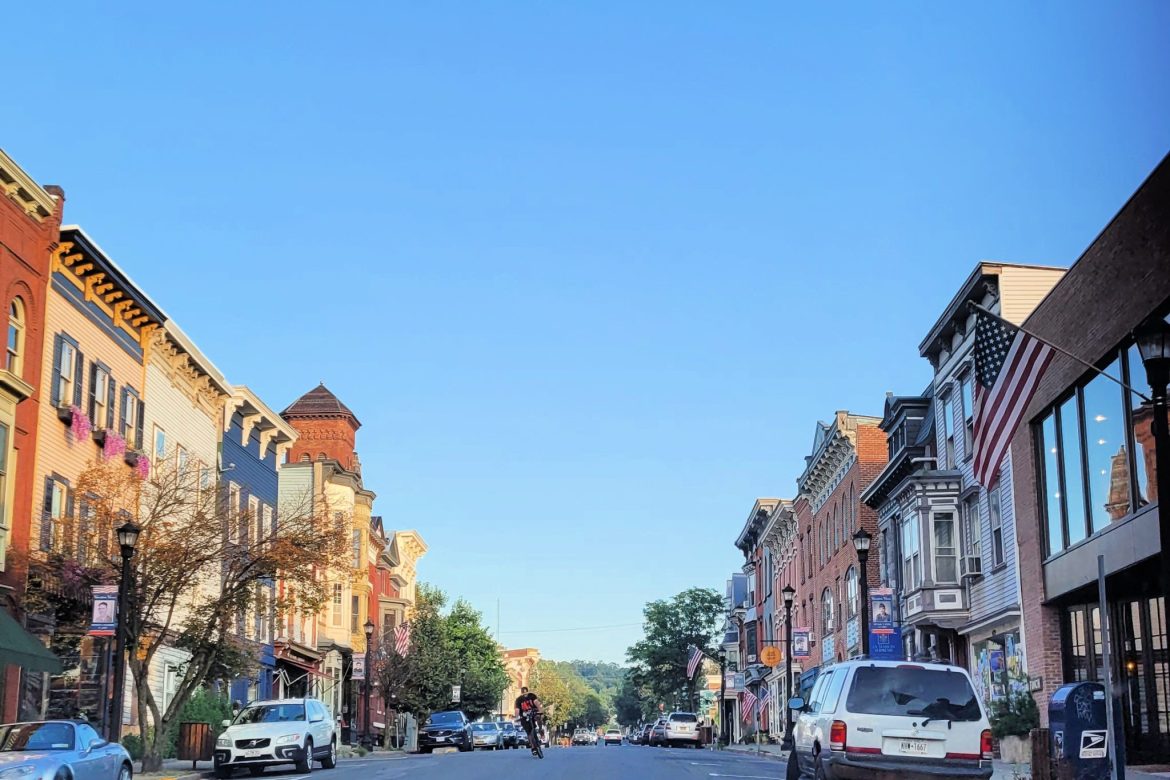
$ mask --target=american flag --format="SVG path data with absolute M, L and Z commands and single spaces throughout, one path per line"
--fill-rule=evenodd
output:
M 394 632 L 395 644 L 395 652 L 399 655 L 405 657 L 409 649 L 410 643 L 410 626 L 409 622 L 405 622 L 395 628 Z
M 1054 353 L 1053 348 L 1009 324 L 977 310 L 975 351 L 974 426 L 974 475 L 977 481 L 988 488 L 993 486 L 998 476 L 1000 466 L 1027 406 Z
M 741 710 L 741 716 L 744 721 L 750 720 L 753 714 L 753 710 L 757 702 L 756 696 L 749 690 L 745 690 L 742 695 Z
M 771 697 L 770 688 L 764 688 L 762 693 L 758 700 L 758 706 L 761 713 L 765 710 L 767 704 Z
M 687 678 L 688 680 L 693 678 L 701 663 L 702 657 L 702 651 L 697 647 L 693 647 L 687 666 Z

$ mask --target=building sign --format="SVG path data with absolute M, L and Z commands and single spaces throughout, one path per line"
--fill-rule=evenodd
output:
M 745 674 L 741 672 L 734 674 L 734 685 L 733 687 L 735 691 L 743 691 L 745 688 Z
M 451 701 L 455 703 L 461 703 L 461 685 L 451 685 Z
M 792 641 L 793 644 L 792 655 L 794 659 L 806 659 L 810 658 L 810 628 L 793 628 Z
M 834 661 L 835 647 L 835 634 L 828 634 L 823 636 L 821 645 L 822 663 L 828 664 Z
M 772 645 L 770 645 L 763 648 L 760 655 L 762 663 L 773 668 L 782 662 L 783 656 L 779 648 Z
M 117 628 L 117 614 L 116 610 L 117 594 L 117 586 L 93 586 L 93 598 L 91 627 L 88 633 L 93 636 L 114 636 Z
M 354 653 L 352 661 L 352 674 L 353 678 L 364 678 L 365 674 L 365 669 L 366 655 L 364 654 Z
M 1081 741 L 1079 754 L 1079 758 L 1084 759 L 1099 759 L 1106 758 L 1107 754 L 1107 745 L 1108 743 L 1106 730 L 1084 730 L 1081 735 Z
M 889 588 L 878 588 L 870 591 L 869 598 L 870 619 L 869 628 L 869 657 L 878 660 L 901 660 L 904 656 L 901 629 L 894 618 L 893 591 Z

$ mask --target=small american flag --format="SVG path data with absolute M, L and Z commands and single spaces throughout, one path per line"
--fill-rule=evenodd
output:
M 974 423 L 974 475 L 977 481 L 990 489 L 997 480 L 1000 466 L 1027 406 L 1054 353 L 1053 348 L 1009 324 L 977 310 L 975 353 Z
M 750 720 L 753 714 L 753 710 L 757 702 L 756 696 L 750 691 L 744 691 L 742 695 L 741 712 L 742 719 L 746 721 Z
M 409 622 L 405 622 L 395 628 L 394 632 L 395 646 L 395 652 L 400 656 L 405 657 L 410 648 L 410 626 Z
M 765 710 L 767 704 L 771 697 L 770 689 L 765 687 L 762 693 L 758 700 L 758 706 L 761 713 Z
M 693 678 L 701 663 L 702 657 L 702 651 L 697 647 L 693 647 L 687 666 L 687 678 L 688 680 Z

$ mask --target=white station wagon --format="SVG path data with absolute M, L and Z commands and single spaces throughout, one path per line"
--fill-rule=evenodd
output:
M 859 659 L 835 664 L 822 671 L 806 701 L 798 696 L 789 702 L 794 712 L 794 746 L 787 769 L 787 780 L 806 778 L 859 780 L 895 776 L 902 780 L 936 780 L 950 778 L 987 780 L 992 774 L 992 740 L 987 715 L 967 671 L 951 665 Z

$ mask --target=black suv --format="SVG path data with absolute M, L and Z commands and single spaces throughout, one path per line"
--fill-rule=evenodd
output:
M 471 722 L 462 711 L 444 711 L 431 714 L 419 732 L 418 749 L 420 753 L 430 753 L 437 748 L 457 747 L 462 753 L 473 749 Z

